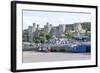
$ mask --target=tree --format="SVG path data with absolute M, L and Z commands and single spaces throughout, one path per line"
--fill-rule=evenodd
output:
M 91 37 L 91 33 L 87 31 L 85 34 L 86 36 Z
M 27 30 L 23 30 L 22 33 L 22 37 L 23 39 L 22 40 L 23 42 L 27 42 L 28 40 L 28 34 Z
M 44 32 L 40 33 L 41 40 L 43 41 L 44 38 L 44 41 L 49 40 L 52 36 L 50 34 L 46 33 L 42 33 Z
M 91 22 L 84 22 L 82 23 L 81 24 L 83 29 L 88 30 L 86 31 L 91 31 Z
M 43 32 L 41 33 L 40 34 L 38 37 L 33 37 L 33 42 L 39 44 L 37 43 L 42 43 L 43 44 L 52 37 L 51 36 L 51 35 Z
M 46 42 L 46 38 L 44 37 L 40 37 L 39 39 L 42 44 Z
M 41 32 L 39 36 L 41 37 L 45 37 L 46 35 L 46 33 L 42 32 L 42 34 Z
M 71 39 L 72 37 L 72 32 L 66 32 L 65 35 L 68 39 Z
M 40 41 L 39 37 L 34 37 L 33 40 L 33 42 L 37 44 L 41 42 Z
M 47 34 L 46 37 L 47 41 L 48 40 L 52 37 L 50 34 Z

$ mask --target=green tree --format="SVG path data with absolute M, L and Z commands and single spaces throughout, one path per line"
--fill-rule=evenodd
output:
M 46 33 L 42 32 L 42 34 L 41 32 L 39 36 L 41 37 L 45 37 L 46 35 Z
M 51 38 L 51 35 L 43 32 L 41 33 L 40 34 L 38 37 L 33 37 L 33 42 L 39 44 L 37 43 L 42 43 L 43 44 L 44 43 Z
M 91 31 L 91 22 L 84 22 L 82 23 L 81 24 L 83 29 L 88 30 L 86 31 Z
M 41 42 L 40 41 L 39 37 L 34 37 L 33 40 L 33 42 L 37 44 Z
M 28 34 L 27 30 L 23 30 L 22 33 L 22 41 L 24 42 L 28 42 Z
M 43 38 L 45 43 L 47 39 L 48 41 L 52 36 L 50 34 L 46 33 L 42 33 L 44 32 L 40 33 L 40 36 L 43 44 Z
M 66 32 L 65 35 L 68 39 L 71 39 L 72 37 L 72 32 Z
M 42 44 L 46 42 L 46 38 L 44 37 L 40 37 L 39 39 Z
M 91 33 L 90 32 L 86 32 L 85 35 L 89 37 L 91 37 Z
M 49 40 L 52 36 L 49 34 L 46 35 L 46 40 Z

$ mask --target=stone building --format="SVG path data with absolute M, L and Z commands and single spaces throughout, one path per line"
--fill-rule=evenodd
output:
M 35 32 L 37 27 L 35 22 L 34 24 L 33 22 L 32 31 L 33 32 Z
M 28 30 L 26 29 L 22 31 L 22 41 L 28 41 Z
M 57 27 L 52 27 L 50 34 L 54 37 L 57 37 L 59 35 L 58 32 L 59 28 Z
M 33 37 L 38 36 L 39 36 L 40 32 L 39 25 L 38 23 L 36 29 L 34 33 L 35 33 L 35 36 Z
M 80 23 L 76 23 L 75 22 L 74 27 L 75 34 L 80 35 L 80 34 L 84 34 L 86 31 L 83 29 L 81 24 Z
M 46 25 L 45 24 L 43 28 L 41 28 L 39 27 L 39 24 L 33 23 L 33 26 L 29 26 L 28 29 L 23 30 L 23 33 L 28 33 L 23 35 L 23 40 L 27 40 L 30 41 L 30 42 L 33 41 L 33 38 L 36 37 L 40 35 L 40 33 L 44 32 L 45 33 L 52 35 L 52 37 L 56 37 L 56 38 L 64 38 L 65 37 L 65 32 L 72 32 L 73 33 L 73 35 L 77 35 L 78 36 L 78 35 L 81 35 L 81 34 L 84 35 L 84 33 L 86 32 L 86 30 L 82 28 L 82 26 L 81 23 L 75 23 L 73 25 L 67 25 L 67 24 L 59 24 L 59 26 L 52 26 L 53 25 L 47 22 Z M 69 29 L 67 30 L 67 29 Z M 54 24 L 53 24 L 54 25 Z M 72 29 L 73 28 L 73 29 Z M 27 30 L 27 31 L 26 31 Z
M 50 24 L 47 22 L 43 29 L 44 29 L 45 34 L 46 33 L 50 33 L 52 26 L 52 24 Z
M 35 38 L 36 34 L 37 27 L 36 23 L 33 23 L 33 26 L 29 26 L 28 29 L 28 33 L 29 41 L 31 42 L 34 36 Z
M 28 29 L 28 36 L 30 43 L 32 40 L 33 36 L 32 32 L 33 34 L 33 32 L 32 28 L 33 30 L 32 26 L 29 26 Z
M 59 36 L 64 36 L 66 27 L 65 26 L 64 24 L 59 24 L 59 32 L 58 30 Z

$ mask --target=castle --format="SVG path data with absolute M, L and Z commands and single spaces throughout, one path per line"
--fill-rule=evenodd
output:
M 23 32 L 27 32 L 27 35 L 23 35 L 24 36 L 23 39 L 27 40 L 27 41 L 32 41 L 33 38 L 37 36 L 39 36 L 40 33 L 44 32 L 44 33 L 47 33 L 48 34 L 50 33 L 51 35 L 55 37 L 64 37 L 65 36 L 65 33 L 67 28 L 66 28 L 66 24 L 59 24 L 58 26 L 52 26 L 52 24 L 48 23 L 47 21 L 46 25 L 44 25 L 44 27 L 42 28 L 39 27 L 39 24 L 33 23 L 33 26 L 29 26 L 28 29 L 26 29 L 26 31 L 23 31 Z M 75 34 L 80 35 L 81 33 L 85 33 L 85 30 L 82 27 L 80 23 L 76 23 L 74 24 L 74 31 L 71 32 L 74 32 Z M 71 30 L 70 31 L 71 31 Z

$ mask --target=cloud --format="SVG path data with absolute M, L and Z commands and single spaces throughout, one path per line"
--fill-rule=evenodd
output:
M 27 29 L 28 26 L 33 26 L 31 25 L 35 22 L 37 24 L 39 24 L 41 28 L 46 24 L 47 21 L 48 23 L 48 19 L 42 17 L 36 16 L 24 16 L 23 19 L 23 29 Z

